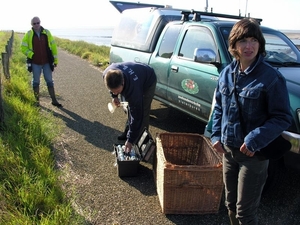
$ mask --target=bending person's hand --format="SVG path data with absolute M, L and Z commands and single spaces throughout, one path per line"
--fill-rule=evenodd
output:
M 115 97 L 117 98 L 113 98 L 112 100 L 113 104 L 117 106 L 118 108 L 120 106 L 120 102 L 119 98 Z
M 129 153 L 131 150 L 133 146 L 133 144 L 129 142 L 128 143 L 128 139 L 125 143 L 125 153 Z

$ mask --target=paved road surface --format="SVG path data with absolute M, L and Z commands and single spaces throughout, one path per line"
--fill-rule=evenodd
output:
M 120 179 L 117 175 L 117 170 L 114 166 L 115 159 L 112 153 L 113 145 L 117 143 L 117 136 L 122 132 L 126 118 L 125 114 L 119 108 L 113 115 L 107 110 L 107 103 L 111 101 L 109 95 L 102 81 L 101 71 L 91 66 L 85 61 L 60 49 L 59 54 L 59 64 L 54 73 L 56 91 L 59 102 L 63 104 L 63 108 L 59 109 L 52 106 L 45 90 L 42 93 L 41 104 L 43 109 L 52 109 L 64 126 L 63 132 L 56 145 L 56 157 L 58 168 L 63 171 L 64 185 L 76 210 L 86 218 L 87 224 L 105 224 L 164 225 L 172 224 L 185 225 L 222 225 L 229 224 L 223 202 L 221 202 L 219 214 L 205 215 L 164 215 L 161 211 L 153 176 L 151 163 L 141 163 L 138 176 L 136 177 Z M 299 224 L 300 218 L 300 187 L 299 176 L 289 171 L 276 193 L 263 199 L 259 214 L 261 224 L 284 225 Z M 152 107 L 150 125 L 150 131 L 153 136 L 157 133 L 166 131 L 177 132 L 203 133 L 204 124 L 177 111 L 169 108 L 154 100 Z M 293 181 L 292 176 L 298 176 Z M 287 185 L 291 187 L 285 189 Z

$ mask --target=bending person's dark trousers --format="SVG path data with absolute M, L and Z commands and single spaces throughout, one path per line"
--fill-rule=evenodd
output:
M 140 133 L 145 129 L 143 128 L 149 129 L 151 104 L 153 99 L 156 87 L 156 82 L 152 85 L 144 92 L 143 97 L 143 111 L 144 115 L 142 124 L 141 128 L 139 132 Z M 123 134 L 118 137 L 119 140 L 125 140 L 126 138 L 127 133 L 129 129 L 129 122 L 130 114 L 130 110 L 127 110 L 128 117 Z M 122 100 L 122 97 L 121 98 Z

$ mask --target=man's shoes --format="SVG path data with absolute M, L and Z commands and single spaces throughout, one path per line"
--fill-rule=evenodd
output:
M 127 132 L 122 133 L 119 137 L 118 135 L 118 140 L 127 140 Z
M 62 104 L 61 104 L 57 102 L 52 102 L 52 106 L 53 105 L 59 108 L 62 107 Z

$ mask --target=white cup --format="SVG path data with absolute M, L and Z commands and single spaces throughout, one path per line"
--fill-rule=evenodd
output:
M 114 112 L 117 106 L 116 105 L 112 103 L 108 103 L 108 108 L 111 113 L 115 113 Z
M 128 104 L 128 102 L 120 102 L 120 104 L 124 109 L 127 108 Z
M 117 107 L 116 105 L 112 103 L 108 103 L 108 108 L 111 113 L 115 113 L 114 112 Z M 128 102 L 120 102 L 120 106 L 122 106 L 125 111 L 128 105 Z

